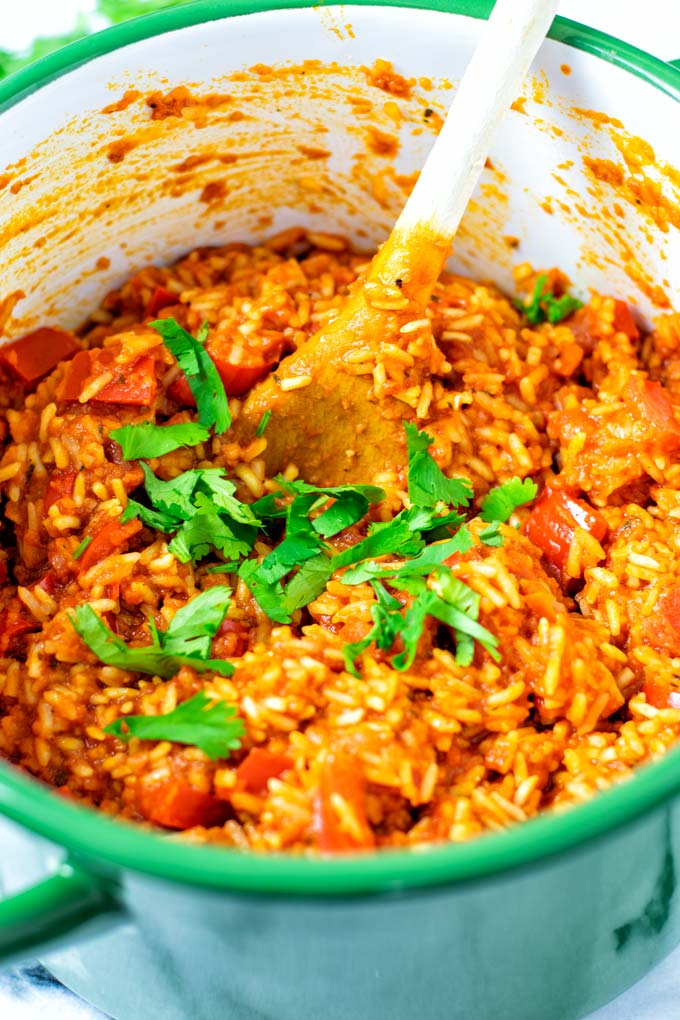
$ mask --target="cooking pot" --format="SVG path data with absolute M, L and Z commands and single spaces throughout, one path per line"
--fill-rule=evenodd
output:
M 680 749 L 588 803 L 459 845 L 328 858 L 256 854 L 202 846 L 113 821 L 70 802 L 5 763 L 0 769 L 0 812 L 24 828 L 24 852 L 0 863 L 6 897 L 0 904 L 0 949 L 6 961 L 38 956 L 63 983 L 119 1020 L 262 1020 L 414 1020 L 576 1020 L 636 981 L 680 941 L 680 905 L 675 887 L 680 835 Z M 118 26 L 65 48 L 0 83 L 0 322 L 7 339 L 46 323 L 75 326 L 118 284 L 147 261 L 166 262 L 195 246 L 268 236 L 294 224 L 346 234 L 368 251 L 384 238 L 429 148 L 491 5 L 480 0 L 430 0 L 317 7 L 305 0 L 204 0 Z M 644 325 L 680 299 L 680 235 L 678 229 L 680 71 L 615 39 L 558 18 L 502 128 L 455 246 L 454 269 L 512 288 L 512 265 L 560 266 L 583 295 L 592 287 L 633 302 Z

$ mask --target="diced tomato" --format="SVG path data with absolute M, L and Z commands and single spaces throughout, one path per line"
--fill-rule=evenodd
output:
M 669 684 L 653 679 L 648 679 L 642 687 L 642 692 L 645 696 L 647 703 L 658 709 L 673 708 L 680 708 L 680 691 L 671 689 Z
M 212 795 L 197 789 L 184 780 L 177 778 L 171 778 L 158 782 L 141 784 L 138 800 L 138 806 L 141 814 L 150 821 L 164 827 L 181 830 L 199 826 L 209 827 L 222 824 L 229 817 L 231 810 L 228 804 Z
M 50 507 L 61 499 L 72 495 L 77 475 L 75 470 L 69 469 L 51 472 L 44 498 L 44 512 L 47 513 Z
M 244 654 L 248 647 L 249 626 L 243 621 L 225 618 L 222 623 L 212 643 L 212 655 L 216 658 L 240 657 Z
M 8 368 L 25 385 L 32 385 L 51 371 L 61 361 L 72 357 L 79 349 L 78 342 L 72 333 L 62 329 L 49 327 L 42 327 L 0 348 L 0 362 Z
M 50 569 L 43 576 L 39 581 L 37 581 L 34 587 L 39 587 L 49 595 L 53 595 L 56 590 L 58 581 L 56 573 Z
M 314 806 L 314 825 L 317 835 L 320 849 L 329 852 L 341 852 L 374 847 L 375 839 L 367 821 L 365 800 L 366 794 L 366 780 L 358 764 L 348 753 L 336 753 L 329 755 L 322 769 L 320 783 Z M 347 808 L 352 822 L 347 824 L 342 816 L 343 805 Z
M 156 398 L 157 386 L 154 359 L 148 355 L 142 355 L 129 365 L 122 367 L 116 365 L 113 354 L 107 350 L 83 351 L 72 360 L 59 392 L 59 400 L 67 402 L 78 401 L 87 382 L 106 371 L 112 371 L 115 377 L 97 392 L 92 399 L 95 403 L 113 403 L 138 406 L 150 406 Z
M 115 518 L 108 522 L 94 537 L 83 553 L 79 561 L 79 573 L 85 572 L 94 565 L 108 556 L 123 549 L 131 538 L 142 529 L 142 523 L 137 518 L 122 524 L 119 519 Z
M 0 559 L 0 585 L 4 585 L 6 582 L 8 577 L 6 561 L 4 559 Z
M 261 378 L 273 368 L 276 362 L 266 362 L 250 364 L 236 365 L 222 358 L 214 357 L 215 363 L 224 386 L 228 397 L 238 397 L 246 392 Z
M 155 369 L 155 361 L 151 356 L 143 355 L 138 358 L 97 393 L 93 399 L 97 403 L 116 403 L 125 405 L 150 406 L 155 400 L 157 389 L 157 383 Z
M 59 400 L 67 402 L 78 400 L 86 382 L 91 373 L 91 351 L 81 351 L 72 360 L 61 384 L 58 394 Z
M 624 332 L 630 339 L 635 341 L 639 339 L 640 333 L 631 313 L 630 309 L 627 303 L 621 300 L 615 300 L 614 305 L 614 318 L 613 322 L 614 328 L 617 332 Z
M 642 633 L 645 641 L 652 647 L 659 651 L 675 657 L 680 656 L 680 588 L 676 588 L 662 594 L 657 601 L 654 613 L 644 620 L 642 626 Z
M 533 507 L 528 520 L 526 533 L 530 541 L 541 550 L 547 560 L 564 578 L 569 549 L 577 527 L 584 529 L 598 541 L 602 541 L 607 532 L 607 525 L 603 517 L 583 500 L 572 497 L 562 489 L 555 486 L 548 486 Z
M 14 606 L 0 612 L 0 655 L 5 655 L 15 647 L 17 639 L 25 634 L 39 629 L 39 624 L 34 618 L 18 610 Z
M 680 420 L 675 416 L 673 404 L 668 393 L 661 384 L 655 381 L 632 378 L 627 388 L 626 399 L 633 404 L 636 410 L 654 429 L 654 447 L 669 453 L 680 448 Z
M 292 760 L 287 754 L 272 752 L 263 748 L 253 748 L 237 768 L 236 773 L 238 786 L 250 793 L 260 795 L 266 792 L 269 779 L 279 777 L 294 764 Z
M 226 395 L 230 397 L 237 397 L 242 395 L 246 392 L 261 378 L 269 372 L 276 362 L 261 363 L 246 365 L 237 365 L 220 358 L 211 355 L 224 386 Z M 171 385 L 168 390 L 168 395 L 182 407 L 196 407 L 195 400 L 183 373 Z
M 164 287 L 158 285 L 154 291 L 149 302 L 146 312 L 146 316 L 154 319 L 163 308 L 179 303 L 179 297 L 173 294 Z

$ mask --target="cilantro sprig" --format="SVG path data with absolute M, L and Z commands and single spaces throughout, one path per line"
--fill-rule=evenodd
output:
M 555 324 L 561 321 L 583 306 L 582 302 L 576 298 L 566 293 L 557 297 L 549 290 L 548 275 L 540 274 L 537 278 L 533 292 L 527 304 L 518 299 L 514 301 L 515 306 L 524 314 L 528 322 L 532 325 L 538 325 L 546 321 Z
M 214 363 L 204 346 L 208 336 L 208 326 L 205 322 L 200 328 L 195 338 L 178 324 L 174 318 L 151 321 L 150 326 L 158 332 L 167 348 L 175 357 L 186 378 L 187 382 L 196 402 L 199 424 L 214 428 L 217 434 L 223 434 L 231 424 L 231 416 L 224 386 Z
M 210 669 L 226 677 L 233 672 L 233 665 L 225 660 L 210 658 L 212 641 L 225 618 L 230 602 L 231 588 L 220 585 L 210 588 L 193 598 L 176 612 L 166 631 L 159 631 L 150 620 L 151 644 L 132 648 L 112 631 L 89 605 L 79 605 L 71 617 L 73 627 L 84 642 L 104 664 L 131 671 L 171 678 L 185 665 L 191 666 L 200 673 Z
M 125 460 L 148 459 L 162 456 L 179 448 L 194 446 L 207 441 L 211 433 L 207 426 L 191 422 L 160 426 L 150 422 L 140 424 L 123 426 L 108 433 L 121 447 Z
M 126 521 L 137 516 L 144 524 L 168 534 L 175 533 L 168 548 L 182 562 L 197 562 L 214 549 L 218 550 L 228 559 L 246 557 L 253 548 L 261 522 L 249 505 L 235 498 L 235 485 L 227 479 L 224 470 L 219 468 L 189 470 L 168 481 L 160 480 L 145 463 L 141 463 L 145 479 L 145 488 L 151 508 L 131 498 L 121 520 Z
M 134 715 L 121 717 L 106 727 L 103 732 L 114 735 L 127 743 L 132 737 L 151 740 L 165 740 L 198 747 L 212 760 L 229 757 L 232 751 L 238 749 L 245 732 L 243 721 L 237 717 L 235 706 L 210 697 L 204 690 L 183 702 L 170 712 L 162 715 Z
M 513 477 L 490 491 L 484 498 L 481 505 L 481 519 L 486 522 L 496 522 L 505 523 L 517 508 L 530 502 L 536 497 L 539 488 L 534 481 L 528 478 L 521 480 L 517 477 Z
M 377 600 L 371 611 L 373 627 L 362 640 L 346 645 L 344 649 L 345 668 L 356 677 L 360 675 L 355 661 L 374 643 L 378 649 L 391 650 L 397 638 L 401 639 L 404 648 L 391 658 L 393 668 L 402 671 L 408 670 L 414 661 L 419 643 L 424 631 L 426 618 L 430 616 L 451 628 L 456 642 L 456 661 L 463 666 L 469 665 L 473 660 L 475 639 L 497 662 L 500 658 L 497 638 L 478 622 L 480 596 L 452 574 L 450 569 L 440 566 L 434 570 L 430 588 L 422 577 L 396 577 L 389 580 L 414 598 L 410 606 L 405 612 L 400 601 L 388 593 L 380 581 L 370 581 Z
M 285 513 L 285 532 L 283 540 L 260 562 L 248 560 L 241 564 L 239 574 L 266 615 L 277 623 L 289 623 L 295 610 L 305 606 L 320 594 L 336 567 L 336 561 L 324 539 L 331 538 L 362 519 L 371 505 L 380 502 L 385 496 L 384 491 L 376 486 L 364 485 L 321 488 L 301 482 L 288 482 L 278 478 L 282 491 L 294 497 L 284 512 L 268 497 L 254 504 L 252 509 L 269 522 L 278 520 Z
M 434 442 L 433 438 L 423 431 L 419 431 L 414 424 L 405 421 L 404 426 L 406 434 L 408 463 L 408 492 L 411 503 L 422 508 L 434 507 L 439 502 L 457 507 L 467 507 L 472 500 L 473 490 L 469 481 L 464 478 L 447 478 L 429 452 L 429 448 Z

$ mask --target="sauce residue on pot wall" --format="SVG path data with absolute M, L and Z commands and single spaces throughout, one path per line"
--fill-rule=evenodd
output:
M 8 323 L 8 334 L 30 329 L 39 320 L 70 321 L 66 296 L 97 273 L 97 285 L 86 285 L 98 297 L 128 269 L 132 252 L 136 264 L 148 260 L 166 261 L 192 246 L 262 236 L 263 230 L 288 226 L 294 218 L 361 238 L 370 249 L 386 237 L 443 122 L 451 87 L 450 82 L 406 77 L 385 60 L 357 68 L 313 60 L 273 67 L 261 63 L 206 84 L 166 82 L 150 74 L 151 88 L 142 81 L 111 86 L 119 95 L 99 109 L 67 123 L 19 165 L 6 169 L 0 238 L 3 280 L 11 282 L 10 267 L 30 263 L 32 278 L 49 282 L 41 293 L 18 305 L 21 316 Z M 485 185 L 494 189 L 472 206 L 458 244 L 463 259 L 467 248 L 496 243 L 509 266 L 508 248 L 502 241 L 507 210 L 499 168 L 486 170 Z M 103 253 L 110 261 L 110 269 L 93 268 Z M 22 201 L 9 189 L 22 182 Z M 50 171 L 33 180 L 31 167 Z M 77 310 L 70 319 L 83 318 Z

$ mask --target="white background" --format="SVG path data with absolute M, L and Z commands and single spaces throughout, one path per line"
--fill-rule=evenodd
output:
M 680 0 L 562 0 L 559 13 L 619 37 L 664 59 L 680 59 Z M 73 28 L 79 12 L 89 15 L 91 24 L 95 0 L 0 0 L 0 49 L 18 50 L 28 46 L 34 37 L 60 34 Z M 680 1020 L 680 949 L 640 984 L 592 1016 L 589 1020 Z M 0 984 L 0 1019 L 5 1020 L 89 1020 L 98 1015 L 72 998 L 42 990 L 27 983 L 9 985 L 3 980 Z M 0 845 L 4 853 L 11 852 L 11 834 L 0 832 Z M 668 128 L 673 130 L 680 129 L 680 122 Z

